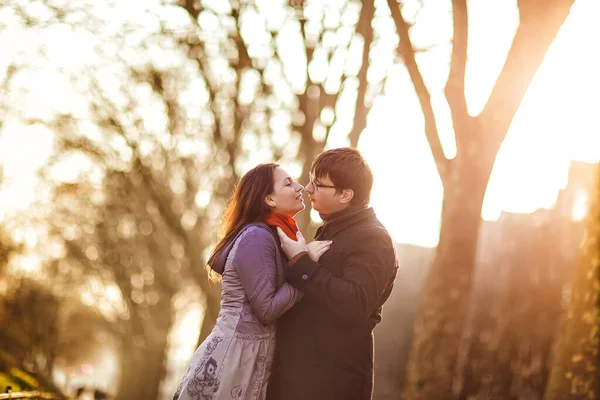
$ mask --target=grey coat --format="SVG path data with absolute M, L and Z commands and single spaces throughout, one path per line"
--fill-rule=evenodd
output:
M 218 273 L 223 274 L 227 260 L 231 254 L 234 245 L 239 244 L 232 262 L 244 288 L 253 312 L 259 320 L 265 324 L 271 324 L 301 298 L 300 292 L 286 282 L 286 273 L 287 261 L 281 250 L 280 242 L 275 229 L 264 223 L 258 222 L 246 226 L 228 248 L 226 248 L 212 268 Z
M 274 230 L 263 223 L 247 225 L 212 267 L 223 275 L 221 309 L 213 331 L 196 351 L 173 399 L 178 400 L 241 399 L 264 400 L 273 360 L 275 345 L 275 321 L 301 298 L 301 293 L 285 282 L 285 269 L 287 264 L 281 252 L 278 238 Z

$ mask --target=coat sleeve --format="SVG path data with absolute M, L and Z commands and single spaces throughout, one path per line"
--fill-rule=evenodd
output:
M 309 256 L 304 255 L 286 270 L 286 280 L 309 297 L 342 318 L 354 320 L 366 320 L 378 308 L 381 299 L 396 275 L 397 265 L 396 252 L 392 239 L 385 230 L 377 228 L 361 233 L 352 244 L 343 252 L 343 256 L 339 260 L 327 261 L 333 263 L 343 263 L 343 265 L 335 265 L 336 269 L 340 267 L 343 271 L 343 277 L 334 276 L 328 269 L 326 264 L 320 265 L 311 260 Z
M 270 324 L 293 306 L 302 296 L 300 292 L 288 283 L 284 283 L 280 288 L 276 289 L 277 263 L 277 244 L 270 232 L 263 228 L 257 227 L 250 227 L 241 237 L 233 262 L 252 309 L 257 318 L 264 324 Z

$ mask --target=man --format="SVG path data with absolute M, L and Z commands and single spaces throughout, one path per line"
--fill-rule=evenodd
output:
M 306 188 L 313 208 L 319 212 L 324 223 L 317 231 L 316 240 L 332 240 L 330 248 L 316 263 L 307 255 L 307 243 L 299 232 L 297 243 L 280 232 L 282 247 L 290 262 L 285 276 L 287 281 L 304 293 L 304 298 L 278 320 L 276 353 L 267 395 L 269 400 L 371 400 L 373 385 L 373 329 L 381 319 L 381 307 L 390 295 L 398 265 L 394 243 L 386 230 L 376 217 L 373 209 L 368 207 L 373 180 L 372 172 L 358 151 L 350 148 L 341 148 L 327 151 L 318 156 L 312 165 L 310 181 Z

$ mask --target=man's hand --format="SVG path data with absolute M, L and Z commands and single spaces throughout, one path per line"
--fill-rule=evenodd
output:
M 319 241 L 315 240 L 307 244 L 309 256 L 313 261 L 318 262 L 321 256 L 330 248 L 332 241 L 329 240 L 325 241 Z
M 280 238 L 282 250 L 288 259 L 289 260 L 301 252 L 308 252 L 309 250 L 305 240 L 301 232 L 299 230 L 297 233 L 297 241 L 293 241 L 285 234 L 281 228 L 277 227 L 277 231 Z

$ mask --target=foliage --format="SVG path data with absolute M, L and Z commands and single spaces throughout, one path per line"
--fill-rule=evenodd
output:
M 572 399 L 590 399 L 598 397 L 598 389 L 600 385 L 600 225 L 600 165 L 598 169 L 596 190 L 593 197 L 588 216 L 586 233 L 580 249 L 579 263 L 573 280 L 568 309 L 565 316 L 559 339 L 556 346 L 554 361 L 546 392 L 546 399 L 551 400 L 567 398 Z
M 0 225 L 0 280 L 5 273 L 5 271 L 10 262 L 12 256 L 16 254 L 20 251 L 22 246 L 18 245 L 10 236 L 5 230 L 3 226 Z
M 122 342 L 124 364 L 150 346 L 156 346 L 156 359 L 138 366 L 162 370 L 167 333 L 172 323 L 172 297 L 184 286 L 194 282 L 205 296 L 206 314 L 200 340 L 211 330 L 219 308 L 219 287 L 209 285 L 203 268 L 207 252 L 214 241 L 220 213 L 238 177 L 254 163 L 274 159 L 290 165 L 293 173 L 307 180 L 307 165 L 325 146 L 331 134 L 356 145 L 372 99 L 382 87 L 387 63 L 381 63 L 367 80 L 372 43 L 378 44 L 371 23 L 375 10 L 373 2 L 342 1 L 331 7 L 327 2 L 312 2 L 295 7 L 283 2 L 150 2 L 134 11 L 118 1 L 94 2 L 14 2 L 5 11 L 10 26 L 30 41 L 26 51 L 16 51 L 12 72 L 4 79 L 8 89 L 6 111 L 7 119 L 44 128 L 54 136 L 56 147 L 41 174 L 46 198 L 30 210 L 27 224 L 39 234 L 35 253 L 46 255 L 43 267 L 56 278 L 59 286 L 68 287 L 95 303 Z M 57 90 L 66 94 L 45 108 L 27 107 L 37 90 L 23 78 L 42 71 L 53 76 L 52 82 L 63 82 Z M 69 63 L 57 56 L 57 37 L 61 48 L 72 47 Z M 108 300 L 102 296 L 103 289 L 115 294 Z M 352 125 L 353 113 L 362 122 Z M 309 212 L 302 224 L 307 227 Z
M 11 290 L 0 301 L 2 325 L 8 327 L 3 333 L 13 338 L 12 343 L 23 350 L 19 355 L 21 364 L 26 363 L 36 364 L 40 357 L 47 360 L 49 356 L 48 352 L 56 342 L 57 334 L 57 326 L 56 322 L 59 310 L 59 301 L 53 293 L 40 284 L 31 280 L 10 278 L 8 286 Z
M 11 368 L 10 373 L 13 378 L 20 382 L 22 387 L 29 389 L 36 388 L 40 385 L 37 379 L 24 371 L 18 368 Z
M 22 390 L 22 388 L 15 378 L 10 375 L 2 372 L 0 372 L 0 390 L 2 393 L 6 392 L 7 386 L 11 386 L 13 391 L 18 391 Z

